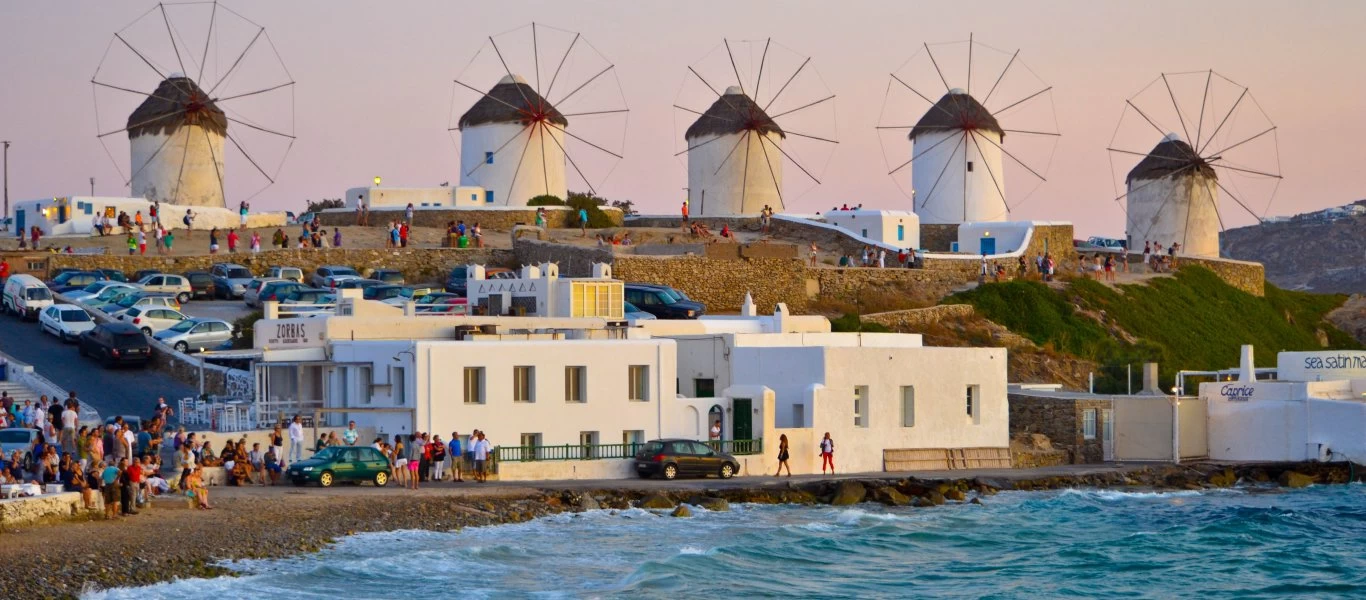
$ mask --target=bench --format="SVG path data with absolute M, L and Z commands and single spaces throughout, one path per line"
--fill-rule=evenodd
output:
M 108 249 L 105 247 L 83 247 L 81 248 L 72 248 L 72 255 L 106 255 Z

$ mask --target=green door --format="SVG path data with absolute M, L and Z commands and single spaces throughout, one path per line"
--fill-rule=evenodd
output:
M 747 398 L 735 398 L 733 402 L 732 435 L 732 440 L 748 440 L 753 439 L 752 422 L 752 400 Z

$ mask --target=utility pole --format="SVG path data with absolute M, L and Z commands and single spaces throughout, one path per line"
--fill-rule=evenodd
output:
M 8 188 L 8 151 L 11 141 L 0 141 L 3 146 L 3 167 L 4 181 L 3 194 L 4 212 L 0 216 L 0 223 L 4 223 L 4 230 L 8 232 L 9 207 Z
M 95 179 L 93 176 L 89 178 L 90 188 L 90 195 L 93 197 L 95 194 Z

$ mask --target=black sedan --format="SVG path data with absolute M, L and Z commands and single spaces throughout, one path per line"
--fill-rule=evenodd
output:
M 219 295 L 214 278 L 209 272 L 203 271 L 188 271 L 183 274 L 190 284 L 192 292 L 192 297 L 195 299 L 203 298 L 212 300 Z
M 680 292 L 664 285 L 630 283 L 625 285 L 625 300 L 643 311 L 654 315 L 659 319 L 695 319 L 705 314 L 705 306 L 699 302 L 688 299 Z
M 706 477 L 714 474 L 723 479 L 729 479 L 739 471 L 739 464 L 734 456 L 715 451 L 701 442 L 682 439 L 665 439 L 647 442 L 635 456 L 634 463 L 636 474 L 643 479 L 659 474 L 668 480 L 683 476 Z
M 108 279 L 103 272 L 95 271 L 66 271 L 58 275 L 46 285 L 55 293 L 64 293 L 82 290 L 91 283 Z
M 151 360 L 152 350 L 143 332 L 131 323 L 121 322 L 99 324 L 93 329 L 80 335 L 78 346 L 80 355 L 93 357 L 100 361 L 103 366 L 108 367 L 118 364 L 131 364 L 143 367 Z

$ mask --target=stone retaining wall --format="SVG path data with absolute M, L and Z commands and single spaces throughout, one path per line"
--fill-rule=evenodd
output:
M 958 224 L 929 224 L 921 223 L 920 228 L 920 248 L 933 252 L 949 252 L 953 242 L 958 241 Z
M 445 228 L 449 222 L 463 220 L 468 226 L 478 222 L 484 230 L 507 231 L 518 225 L 535 225 L 536 207 L 520 208 L 491 208 L 483 209 L 469 208 L 457 209 L 415 208 L 412 226 Z M 578 227 L 576 210 L 568 207 L 556 206 L 545 206 L 547 225 L 552 228 Z M 368 224 L 372 227 L 387 227 L 389 222 L 405 220 L 406 209 L 375 208 L 368 213 Z M 340 210 L 333 209 L 319 213 L 320 224 L 331 226 L 355 226 L 357 219 L 354 209 Z M 621 226 L 623 221 L 621 210 L 611 207 L 600 207 L 615 226 Z
M 512 250 L 486 248 L 478 249 L 395 249 L 327 248 L 323 249 L 298 249 L 268 250 L 255 254 L 247 253 L 189 256 L 141 256 L 107 255 L 90 256 L 58 254 L 49 256 L 49 268 L 70 267 L 84 269 L 109 268 L 131 273 L 144 269 L 156 269 L 168 272 L 181 273 L 193 270 L 208 270 L 213 263 L 232 262 L 240 264 L 257 274 L 264 273 L 270 266 L 291 266 L 301 268 L 307 275 L 323 265 L 345 265 L 361 270 L 381 267 L 400 269 L 409 282 L 442 282 L 451 268 L 462 264 L 477 263 L 492 266 L 510 266 L 514 263 Z
M 800 259 L 763 258 L 741 259 L 716 259 L 693 256 L 658 257 L 654 256 L 615 256 L 614 276 L 628 282 L 647 282 L 665 284 L 684 291 L 690 297 L 704 304 L 712 314 L 738 311 L 746 292 L 750 292 L 759 313 L 770 314 L 778 302 L 785 302 L 794 313 L 804 309 L 808 299 L 806 269 Z
M 40 496 L 11 499 L 0 499 L 0 528 L 9 529 L 29 524 L 49 518 L 69 517 L 83 512 L 80 493 L 76 492 L 64 492 L 55 494 L 45 494 Z
M 587 277 L 592 275 L 592 264 L 597 263 L 614 263 L 615 251 L 620 246 L 595 247 L 560 244 L 523 237 L 513 239 L 512 260 L 511 268 L 547 262 L 553 262 L 558 264 L 561 277 Z
M 1178 267 L 1185 265 L 1197 265 L 1210 270 L 1231 286 L 1256 296 L 1261 297 L 1265 295 L 1265 268 L 1261 263 L 1239 261 L 1219 258 L 1198 258 L 1177 256 Z M 1137 258 L 1131 257 L 1131 265 L 1141 260 L 1141 254 Z
M 1112 400 L 1096 398 L 1057 398 L 1008 393 L 1010 434 L 1013 439 L 1018 434 L 1039 433 L 1046 435 L 1055 447 L 1069 451 L 1072 464 L 1095 463 L 1104 462 L 1103 435 L 1100 411 L 1111 408 Z M 1097 422 L 1095 439 L 1084 439 L 1083 422 L 1083 411 L 1087 409 L 1097 409 Z
M 965 318 L 973 316 L 975 312 L 973 305 L 963 304 L 953 304 L 949 305 L 941 305 L 924 308 L 868 314 L 860 316 L 863 321 L 877 323 L 888 327 L 896 331 L 913 331 L 922 330 L 945 319 L 956 318 Z

